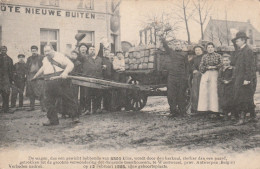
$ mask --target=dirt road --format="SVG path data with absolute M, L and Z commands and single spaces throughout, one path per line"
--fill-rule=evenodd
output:
M 79 149 L 96 150 L 122 150 L 126 149 L 162 151 L 171 149 L 174 150 L 202 150 L 200 149 L 224 150 L 229 152 L 238 151 L 253 150 L 260 147 L 260 122 L 254 123 L 250 123 L 240 126 L 234 126 L 232 122 L 225 122 L 220 119 L 212 119 L 208 116 L 194 116 L 182 118 L 169 118 L 167 101 L 165 97 L 150 97 L 147 105 L 141 112 L 129 112 L 121 111 L 81 116 L 79 124 L 72 124 L 70 119 L 60 119 L 60 125 L 49 127 L 43 127 L 42 124 L 46 119 L 46 113 L 36 110 L 32 112 L 28 112 L 23 110 L 17 111 L 13 114 L 1 114 L 0 121 L 0 130 L 1 140 L 0 148 L 14 148 L 16 149 L 30 147 L 46 147 L 55 145 L 75 150 Z

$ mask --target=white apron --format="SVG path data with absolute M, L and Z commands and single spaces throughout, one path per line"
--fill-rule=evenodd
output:
M 202 74 L 202 75 L 200 83 L 199 98 L 198 107 L 198 111 L 206 111 L 219 112 L 218 93 L 217 89 L 218 71 L 216 70 L 209 70 Z

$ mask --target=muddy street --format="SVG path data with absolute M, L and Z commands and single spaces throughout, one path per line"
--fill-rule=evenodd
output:
M 98 114 L 86 115 L 80 117 L 80 123 L 76 124 L 71 123 L 71 119 L 60 119 L 60 125 L 57 126 L 45 127 L 41 124 L 46 121 L 46 113 L 42 112 L 38 109 L 30 112 L 23 110 L 18 110 L 13 114 L 1 114 L 0 123 L 1 149 L 12 148 L 16 149 L 29 147 L 36 148 L 54 146 L 75 150 L 119 150 L 130 149 L 150 151 L 177 150 L 202 150 L 206 149 L 217 150 L 223 150 L 229 152 L 242 152 L 248 150 L 255 150 L 260 148 L 260 122 L 254 123 L 250 123 L 240 126 L 234 126 L 234 122 L 230 121 L 225 122 L 221 119 L 212 118 L 209 116 L 196 116 L 173 118 L 168 117 L 168 107 L 166 97 L 150 97 L 146 106 L 142 111 L 134 112 L 126 112 L 126 111 L 102 113 Z

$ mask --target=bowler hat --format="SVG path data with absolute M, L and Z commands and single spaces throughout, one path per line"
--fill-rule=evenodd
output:
M 20 54 L 19 53 L 18 58 L 25 58 L 25 55 L 24 54 Z
M 232 39 L 233 42 L 240 38 L 244 38 L 249 39 L 249 38 L 246 34 L 246 33 L 242 31 L 238 31 L 240 32 L 237 32 L 236 37 Z
M 83 33 L 79 33 L 75 35 L 75 38 L 78 42 L 82 40 L 82 39 L 87 35 Z

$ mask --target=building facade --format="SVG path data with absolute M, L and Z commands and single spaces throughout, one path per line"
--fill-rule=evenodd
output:
M 248 40 L 248 44 L 254 47 L 260 47 L 260 35 L 259 31 L 255 28 L 253 26 L 250 22 L 250 19 L 246 22 L 232 21 L 223 20 L 219 20 L 213 19 L 211 18 L 208 23 L 204 31 L 204 40 L 213 42 L 216 46 L 231 46 L 234 44 L 230 41 L 235 37 L 235 34 L 239 31 L 244 31 L 250 39 Z
M 18 54 L 23 53 L 28 57 L 30 54 L 30 47 L 36 44 L 39 48 L 41 53 L 43 53 L 43 46 L 48 43 L 52 44 L 55 50 L 65 53 L 67 51 L 75 48 L 76 43 L 75 36 L 78 33 L 85 33 L 86 37 L 81 41 L 91 45 L 95 45 L 98 49 L 101 39 L 107 39 L 111 44 L 112 50 L 116 51 L 120 49 L 120 23 L 119 8 L 120 4 L 115 0 L 10 0 L 1 3 L 0 14 L 0 45 L 4 45 L 8 47 L 8 53 L 15 61 Z

